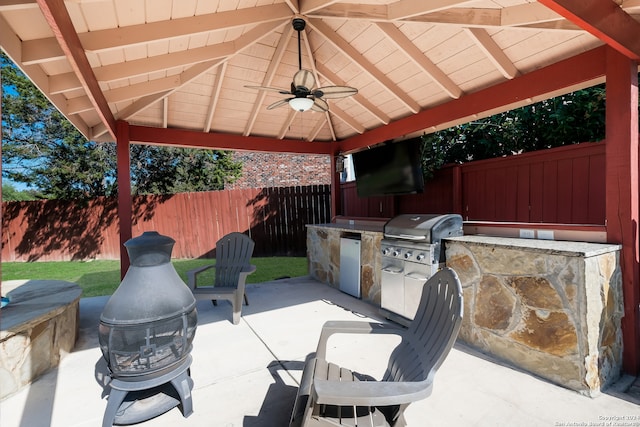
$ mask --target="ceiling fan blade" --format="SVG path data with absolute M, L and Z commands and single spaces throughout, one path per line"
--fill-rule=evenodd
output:
M 293 80 L 293 86 L 297 88 L 299 87 L 303 87 L 309 90 L 315 86 L 315 79 L 313 75 L 310 71 L 305 69 L 301 69 L 294 75 Z
M 358 93 L 358 91 L 356 88 L 345 86 L 328 86 L 326 87 L 318 88 L 311 93 L 316 97 L 321 97 L 327 99 L 332 99 L 345 97 L 354 95 Z
M 288 95 L 292 95 L 292 93 L 291 92 L 284 89 L 270 87 L 260 86 L 250 86 L 246 85 L 243 87 L 247 88 L 259 90 L 272 91 L 277 92 L 281 94 Z
M 311 108 L 312 111 L 321 112 L 325 112 L 329 110 L 329 108 L 328 103 L 321 98 L 314 98 L 314 103 Z
M 271 104 L 267 107 L 267 110 L 271 110 L 285 105 L 288 105 L 290 99 L 294 99 L 292 98 L 286 98 L 288 99 L 283 99 L 275 102 Z

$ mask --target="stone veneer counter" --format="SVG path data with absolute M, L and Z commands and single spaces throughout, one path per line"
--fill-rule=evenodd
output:
M 69 282 L 56 280 L 15 280 L 2 282 L 2 293 L 10 299 L 10 303 L 0 311 L 0 400 L 16 392 L 49 369 L 57 366 L 62 356 L 73 349 L 76 339 L 78 330 L 79 302 L 82 291 L 78 285 Z
M 621 318 L 623 314 L 622 282 L 619 259 L 621 246 L 609 244 L 506 238 L 473 235 L 446 239 L 446 264 L 457 272 L 463 285 L 465 308 L 463 323 L 459 337 L 463 341 L 485 352 L 501 358 L 522 369 L 584 394 L 594 396 L 620 376 L 622 367 L 622 347 Z
M 310 276 L 319 281 L 339 289 L 340 267 L 340 237 L 359 237 L 361 241 L 361 298 L 374 304 L 380 306 L 381 297 L 380 293 L 381 265 L 380 243 L 382 239 L 384 222 L 374 223 L 370 222 L 363 223 L 357 222 L 353 225 L 335 223 L 315 225 L 307 225 L 307 254 Z

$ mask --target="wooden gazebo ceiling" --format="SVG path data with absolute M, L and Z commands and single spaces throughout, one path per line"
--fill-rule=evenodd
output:
M 358 140 L 363 147 L 368 133 L 380 138 L 398 138 L 428 132 L 474 117 L 535 101 L 531 98 L 507 101 L 491 111 L 475 112 L 419 127 L 420 114 L 501 85 L 607 44 L 632 59 L 640 59 L 640 0 L 475 0 L 368 0 L 358 1 L 314 0 L 23 0 L 0 0 L 0 45 L 67 118 L 90 140 L 115 141 L 117 119 L 133 125 L 225 135 L 232 141 L 278 139 L 288 143 L 307 141 L 317 142 L 319 148 L 332 141 Z M 246 85 L 288 88 L 298 67 L 296 34 L 291 24 L 293 17 L 303 17 L 308 24 L 302 35 L 302 66 L 314 73 L 319 86 L 346 85 L 359 89 L 357 96 L 329 101 L 328 113 L 296 112 L 286 106 L 269 111 L 265 107 L 283 97 L 276 93 L 251 90 Z M 599 83 L 586 77 L 584 81 L 570 81 L 564 92 Z M 374 131 L 415 118 L 410 127 L 395 126 L 395 133 Z M 574 64 L 590 67 L 587 59 Z M 174 143 L 189 145 L 191 141 L 180 140 Z

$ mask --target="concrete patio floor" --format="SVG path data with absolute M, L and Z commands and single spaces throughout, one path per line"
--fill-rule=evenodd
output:
M 231 307 L 226 301 L 215 307 L 208 301 L 198 301 L 199 323 L 194 342 L 191 375 L 195 385 L 192 392 L 194 413 L 185 419 L 178 407 L 139 426 L 287 426 L 304 358 L 315 349 L 322 324 L 327 320 L 383 320 L 375 307 L 307 277 L 249 285 L 247 291 L 250 305 L 243 308 L 243 318 L 237 327 L 230 323 Z M 406 418 L 410 426 L 563 426 L 573 425 L 596 426 L 640 426 L 640 405 L 617 391 L 628 386 L 628 377 L 597 398 L 589 398 L 511 368 L 457 343 L 436 376 L 433 395 L 408 407 Z M 103 387 L 106 367 L 97 344 L 97 328 L 99 316 L 108 297 L 83 298 L 80 303 L 80 334 L 75 350 L 64 357 L 58 368 L 48 372 L 28 387 L 0 402 L 0 426 L 5 427 L 53 427 L 100 426 L 107 402 L 108 387 Z M 384 371 L 387 356 L 397 341 L 391 337 L 372 337 L 337 336 L 330 341 L 329 358 L 348 367 L 378 376 Z

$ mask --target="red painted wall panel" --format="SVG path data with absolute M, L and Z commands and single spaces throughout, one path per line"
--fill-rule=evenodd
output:
M 450 166 L 437 171 L 434 178 L 426 182 L 424 194 L 398 196 L 386 198 L 357 198 L 355 182 L 342 184 L 343 215 L 357 217 L 378 217 L 387 218 L 404 213 L 454 213 L 454 199 L 461 198 L 463 219 L 479 221 L 528 222 L 604 225 L 605 182 L 604 177 L 604 142 L 579 144 L 507 157 L 473 162 L 459 165 L 462 181 L 459 195 L 455 194 L 453 185 L 454 167 Z M 378 207 L 380 202 L 395 206 L 395 214 L 380 213 Z

